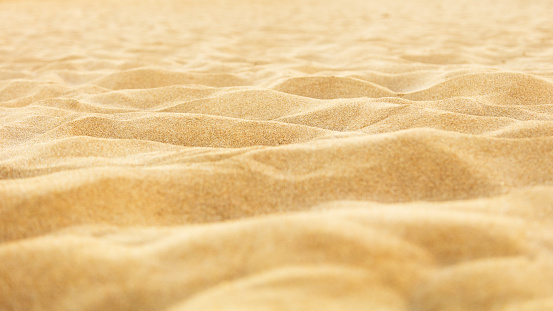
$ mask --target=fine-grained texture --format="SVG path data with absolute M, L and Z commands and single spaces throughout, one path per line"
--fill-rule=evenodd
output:
M 0 310 L 106 310 L 266 310 L 553 311 L 553 2 L 512 0 L 389 0 L 385 1 L 261 0 L 0 0 Z

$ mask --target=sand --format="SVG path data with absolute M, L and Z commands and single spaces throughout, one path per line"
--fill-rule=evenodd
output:
M 553 4 L 547 0 L 384 1 L 152 0 L 1 0 L 0 9 L 0 310 L 291 310 L 536 311 L 553 310 Z

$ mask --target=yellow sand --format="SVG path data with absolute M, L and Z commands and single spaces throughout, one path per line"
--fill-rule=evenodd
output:
M 548 0 L 382 1 L 354 0 L 327 1 L 303 0 L 94 0 L 1 0 L 0 5 L 0 310 L 283 310 L 536 311 L 553 310 L 553 2 Z

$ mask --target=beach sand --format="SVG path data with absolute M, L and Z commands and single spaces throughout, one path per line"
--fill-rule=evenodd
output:
M 553 2 L 546 0 L 382 1 L 154 0 L 1 0 L 0 9 L 0 310 L 278 310 L 553 311 Z

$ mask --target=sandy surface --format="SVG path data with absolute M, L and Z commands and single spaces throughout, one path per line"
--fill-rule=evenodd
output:
M 173 0 L 23 1 L 1 0 L 0 9 L 0 310 L 389 310 L 430 311 L 447 310 L 538 311 L 553 309 L 553 1 L 464 1 L 412 0 L 363 1 Z

